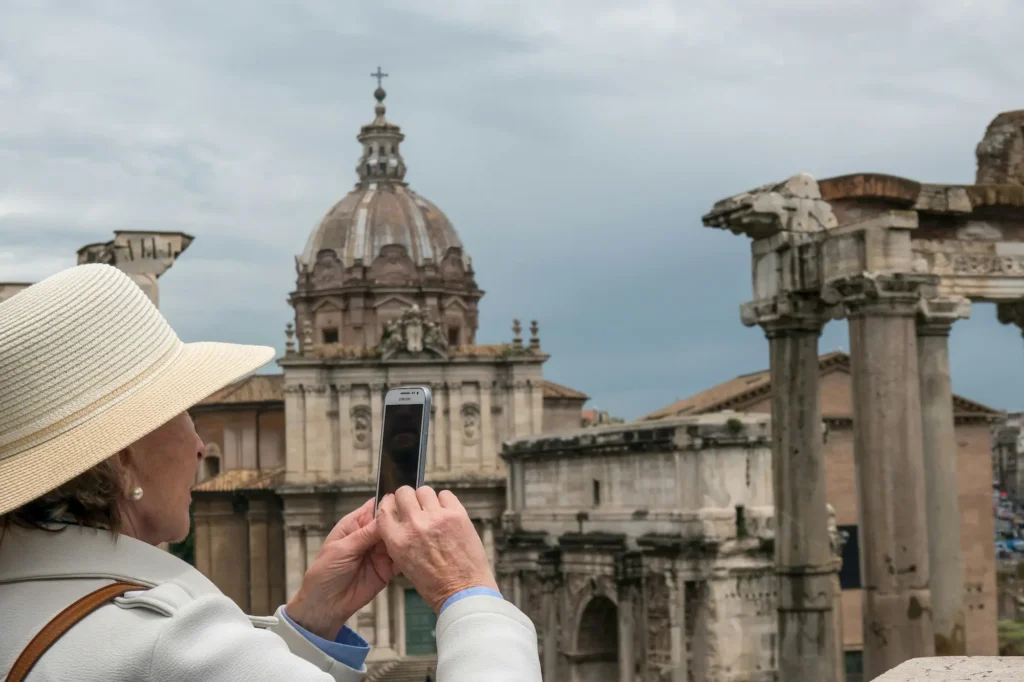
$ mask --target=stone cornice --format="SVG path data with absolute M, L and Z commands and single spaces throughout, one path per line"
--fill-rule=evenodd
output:
M 694 450 L 732 446 L 749 447 L 755 446 L 770 447 L 770 429 L 767 416 L 714 413 L 698 416 L 591 428 L 559 435 L 536 437 L 507 442 L 502 445 L 501 456 L 507 460 L 513 460 L 540 457 L 573 457 L 617 453 L 662 453 L 680 450 Z

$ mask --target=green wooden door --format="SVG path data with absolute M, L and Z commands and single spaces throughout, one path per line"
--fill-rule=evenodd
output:
M 405 594 L 405 602 L 406 654 L 411 656 L 437 654 L 435 635 L 437 617 L 425 600 L 413 589 L 406 589 Z

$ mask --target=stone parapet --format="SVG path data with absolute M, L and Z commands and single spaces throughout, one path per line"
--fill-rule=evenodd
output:
M 875 682 L 969 682 L 975 680 L 989 682 L 1016 682 L 1024 678 L 1024 658 L 1018 657 L 930 657 L 910 660 L 876 678 Z

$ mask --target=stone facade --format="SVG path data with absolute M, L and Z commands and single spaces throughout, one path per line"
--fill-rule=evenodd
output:
M 773 486 L 769 420 L 764 416 L 718 414 L 648 423 L 607 426 L 507 443 L 502 452 L 509 465 L 509 502 L 499 554 L 498 573 L 503 592 L 525 611 L 537 626 L 545 679 L 578 682 L 625 680 L 688 682 L 776 680 L 778 586 L 773 566 Z
M 992 466 L 989 441 L 990 424 L 1002 415 L 998 411 L 960 396 L 953 396 L 957 450 L 958 505 L 961 522 L 959 551 L 964 559 L 964 590 L 966 597 L 966 652 L 973 655 L 994 655 L 997 651 L 995 571 L 995 556 L 990 539 L 993 535 L 990 484 Z M 835 513 L 836 525 L 848 538 L 843 552 L 844 566 L 841 576 L 841 602 L 843 647 L 854 669 L 863 649 L 862 600 L 860 561 L 859 519 L 855 460 L 852 381 L 850 357 L 841 351 L 819 357 L 819 401 L 822 417 L 827 427 L 823 448 L 826 500 Z M 773 385 L 768 370 L 744 375 L 676 402 L 645 417 L 643 421 L 674 419 L 680 414 L 695 415 L 731 410 L 755 414 L 770 414 Z

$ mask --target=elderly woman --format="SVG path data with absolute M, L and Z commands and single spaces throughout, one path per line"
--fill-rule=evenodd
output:
M 336 524 L 293 598 L 271 618 L 250 618 L 195 569 L 155 546 L 186 537 L 191 489 L 204 449 L 186 409 L 272 359 L 271 348 L 212 343 L 183 344 L 141 290 L 116 268 L 88 264 L 62 272 L 0 304 L 0 614 L 0 668 L 9 680 L 137 680 L 298 681 L 361 680 L 369 646 L 344 624 L 400 571 L 438 613 L 438 680 L 447 682 L 540 681 L 535 632 L 530 620 L 500 596 L 472 522 L 453 493 L 403 488 L 382 501 L 375 517 L 373 499 Z

